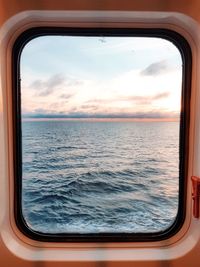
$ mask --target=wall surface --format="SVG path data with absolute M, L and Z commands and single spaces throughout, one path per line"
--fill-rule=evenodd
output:
M 2 24 L 8 19 L 15 14 L 23 11 L 32 10 L 94 10 L 98 11 L 103 10 L 112 11 L 110 10 L 121 11 L 148 11 L 177 12 L 182 13 L 189 16 L 198 21 L 200 20 L 200 4 L 198 0 L 184 0 L 180 1 L 176 0 L 141 0 L 139 1 L 129 0 L 73 0 L 74 1 L 68 0 L 36 0 L 32 1 L 22 0 L 12 0 L 8 1 L 2 0 L 0 2 L 0 24 Z
M 200 267 L 200 221 L 192 217 L 191 179 L 191 175 L 200 175 L 200 144 L 199 140 L 200 132 L 200 124 L 198 116 L 200 109 L 200 81 L 198 76 L 200 59 L 200 4 L 199 0 L 141 0 L 137 1 L 133 0 L 41 0 L 0 0 L 0 117 L 0 211 L 0 267 L 10 266 L 21 267 L 49 267 L 80 266 L 113 267 L 119 266 L 128 267 L 132 266 L 143 267 Z M 187 195 L 187 214 L 185 223 L 182 229 L 175 237 L 168 240 L 146 244 L 145 243 L 111 244 L 104 243 L 98 244 L 74 244 L 44 243 L 31 240 L 23 235 L 16 227 L 13 217 L 13 200 L 14 196 L 13 175 L 13 165 L 12 158 L 13 154 L 12 133 L 12 96 L 11 61 L 12 45 L 19 32 L 32 26 L 62 24 L 73 25 L 74 21 L 79 24 L 83 19 L 81 13 L 71 13 L 73 17 L 69 19 L 71 11 L 81 11 L 86 12 L 84 21 L 85 25 L 101 23 L 105 17 L 108 25 L 120 24 L 129 21 L 129 26 L 139 24 L 148 27 L 162 27 L 178 31 L 187 39 L 191 47 L 193 56 L 192 85 L 191 112 L 190 139 L 189 163 Z M 101 13 L 105 11 L 118 11 L 118 13 Z M 127 16 L 122 11 L 134 12 Z M 67 11 L 59 15 L 56 11 Z

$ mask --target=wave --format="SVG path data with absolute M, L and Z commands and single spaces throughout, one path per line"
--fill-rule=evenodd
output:
M 179 129 L 176 123 L 169 127 L 169 123 L 154 124 L 152 128 L 150 123 L 143 124 L 141 129 L 140 124 L 126 123 L 125 128 L 123 123 L 117 124 L 110 123 L 85 125 L 84 121 L 73 128 L 73 123 L 69 124 L 65 122 L 54 128 L 46 122 L 41 122 L 36 128 L 37 122 L 23 125 L 23 167 L 22 190 L 22 209 L 25 220 L 33 230 L 45 233 L 64 233 L 73 232 L 77 233 L 112 232 L 126 233 L 133 232 L 153 232 L 162 231 L 171 225 L 176 218 L 178 207 L 179 174 L 178 141 Z

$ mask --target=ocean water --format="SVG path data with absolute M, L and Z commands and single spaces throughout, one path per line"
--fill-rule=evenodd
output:
M 143 122 L 91 121 L 73 121 L 54 120 L 50 121 L 26 121 L 22 123 L 23 166 L 22 189 L 22 208 L 24 219 L 31 229 L 43 233 L 104 233 L 108 232 L 127 233 L 157 232 L 162 231 L 171 226 L 176 218 L 178 206 L 179 174 L 179 122 Z

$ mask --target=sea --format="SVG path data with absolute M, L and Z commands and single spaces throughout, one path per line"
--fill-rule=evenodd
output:
M 64 120 L 55 119 L 51 120 L 27 120 L 22 122 L 22 213 L 27 225 L 34 231 L 47 234 L 65 233 L 154 233 L 166 230 L 173 224 L 177 215 L 178 205 L 179 179 L 179 122 L 156 121 L 72 120 Z

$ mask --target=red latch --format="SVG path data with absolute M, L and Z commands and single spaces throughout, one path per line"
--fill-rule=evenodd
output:
M 193 214 L 195 218 L 199 218 L 200 212 L 199 210 L 200 206 L 200 178 L 195 176 L 192 176 L 191 179 L 192 179 L 193 191 L 192 195 L 193 201 Z

